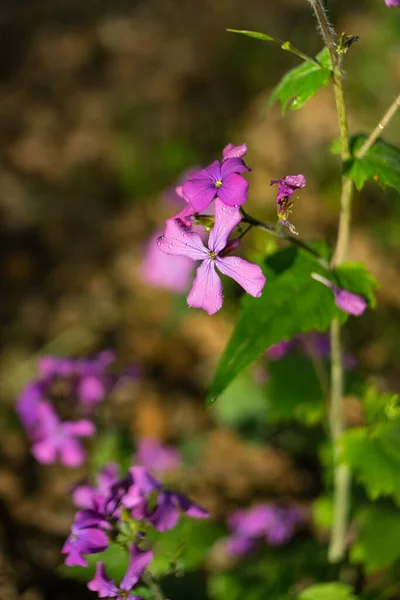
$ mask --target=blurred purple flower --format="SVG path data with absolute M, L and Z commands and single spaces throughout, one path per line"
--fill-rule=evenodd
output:
M 270 546 L 276 546 L 282 545 L 288 542 L 295 532 L 297 526 L 303 522 L 305 517 L 304 512 L 300 509 L 296 507 L 285 507 L 272 504 L 259 504 L 244 510 L 239 510 L 231 514 L 228 520 L 228 527 L 233 534 L 224 541 L 225 549 L 235 555 L 239 555 L 246 554 L 253 549 L 256 541 L 264 538 Z
M 400 7 L 400 0 L 385 0 L 385 2 L 386 6 L 391 7 Z
M 83 437 L 90 437 L 94 435 L 95 431 L 95 425 L 90 421 L 85 419 L 74 422 L 61 422 L 50 403 L 42 399 L 37 408 L 37 421 L 33 430 L 30 435 L 33 442 L 32 449 L 33 456 L 40 462 L 46 464 L 50 464 L 54 463 L 59 459 L 62 464 L 68 467 L 73 467 L 80 466 L 85 461 L 85 452 L 78 438 Z
M 196 212 L 200 212 L 209 206 L 209 205 L 217 196 L 226 206 L 237 206 L 242 204 L 247 200 L 248 188 L 248 183 L 240 174 L 250 170 L 245 164 L 241 158 L 226 158 L 221 162 L 215 161 L 209 166 L 190 175 L 188 180 L 183 184 L 183 195 L 190 203 Z
M 133 517 L 139 520 L 145 519 L 151 523 L 157 531 L 166 531 L 173 528 L 179 520 L 180 512 L 184 513 L 188 516 L 196 518 L 208 518 L 209 514 L 203 508 L 191 501 L 184 495 L 164 488 L 160 482 L 156 479 L 143 467 L 137 466 L 130 469 L 128 478 L 124 485 L 118 489 L 121 504 L 130 510 Z
M 292 196 L 296 190 L 305 187 L 306 183 L 305 177 L 301 173 L 296 175 L 290 175 L 278 180 L 276 179 L 271 180 L 270 185 L 278 184 L 278 189 L 276 201 L 277 203 L 277 212 L 280 223 L 288 227 L 292 234 L 297 234 L 297 233 L 293 225 L 289 222 L 288 218 L 292 211 L 293 203 Z
M 86 482 L 76 485 L 72 491 L 72 498 L 74 505 L 80 508 L 89 509 L 95 508 L 105 513 L 105 508 L 108 497 L 112 487 L 118 480 L 119 472 L 119 466 L 114 463 L 109 463 L 100 470 L 96 476 L 96 486 L 91 486 Z
M 167 254 L 186 256 L 193 260 L 201 260 L 202 264 L 198 267 L 196 276 L 187 300 L 189 306 L 201 308 L 207 311 L 209 315 L 216 313 L 223 305 L 222 285 L 221 281 L 215 270 L 215 265 L 224 274 L 234 279 L 252 296 L 257 297 L 261 295 L 266 280 L 259 266 L 238 257 L 224 257 L 223 252 L 227 245 L 229 235 L 241 219 L 240 211 L 235 207 L 226 207 L 219 198 L 215 200 L 215 224 L 209 236 L 209 248 L 205 247 L 199 235 L 189 230 L 180 219 L 168 220 L 165 235 L 159 238 L 158 243 L 161 250 Z
M 194 268 L 194 263 L 188 258 L 184 256 L 178 256 L 168 257 L 165 253 L 160 250 L 157 241 L 163 231 L 155 231 L 150 239 L 140 268 L 140 273 L 142 281 L 155 287 L 166 289 L 175 293 L 181 293 L 187 291 Z
M 99 598 L 117 598 L 117 600 L 127 600 L 131 598 L 141 600 L 140 597 L 130 593 L 132 589 L 139 581 L 145 568 L 146 568 L 153 558 L 153 553 L 150 551 L 142 551 L 133 545 L 130 550 L 130 561 L 125 575 L 121 581 L 118 588 L 112 580 L 107 576 L 103 562 L 98 562 L 96 566 L 96 572 L 95 576 L 88 584 L 88 588 L 92 591 L 96 591 Z
M 311 276 L 317 281 L 330 288 L 334 292 L 336 306 L 345 312 L 354 316 L 359 316 L 363 314 L 368 305 L 365 299 L 361 296 L 343 289 L 337 286 L 327 279 L 316 273 L 312 273 Z
M 182 459 L 180 454 L 176 448 L 161 445 L 157 439 L 153 438 L 141 438 L 138 443 L 136 455 L 136 462 L 150 471 L 159 475 L 167 472 L 177 470 L 181 465 Z
M 293 340 L 285 341 L 287 340 L 282 340 L 282 341 L 269 347 L 266 352 L 267 357 L 271 360 L 279 360 L 285 356 L 289 351 L 293 349 Z
M 62 549 L 62 553 L 67 555 L 64 562 L 68 566 L 80 566 L 84 567 L 88 566 L 87 560 L 82 556 L 103 552 L 109 545 L 108 537 L 104 531 L 98 527 L 96 523 L 92 526 L 88 526 L 88 522 L 77 520 L 72 526 L 70 535 L 67 539 Z

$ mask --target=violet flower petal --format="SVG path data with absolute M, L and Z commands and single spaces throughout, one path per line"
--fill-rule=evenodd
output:
M 190 180 L 185 183 L 183 187 L 183 194 L 190 202 L 195 212 L 200 212 L 207 208 L 216 195 L 217 189 L 212 181 L 196 179 L 197 180 Z
M 177 505 L 177 499 L 174 493 L 166 491 L 159 494 L 158 503 L 156 508 L 149 518 L 154 527 L 158 531 L 167 531 L 175 527 L 179 519 L 180 514 Z
M 158 239 L 158 245 L 159 249 L 167 254 L 186 256 L 194 260 L 204 260 L 208 255 L 208 251 L 203 244 L 202 240 L 198 234 L 189 230 L 180 219 L 176 219 L 166 221 L 166 227 L 165 234 Z
M 108 577 L 106 572 L 104 563 L 99 561 L 96 565 L 96 570 L 94 578 L 86 586 L 92 591 L 96 591 L 99 598 L 108 598 L 117 597 L 119 593 L 119 590 L 113 581 Z
M 235 145 L 230 143 L 225 146 L 222 153 L 223 159 L 224 160 L 226 160 L 230 158 L 241 158 L 246 154 L 248 149 L 246 143 L 236 146 Z
M 139 549 L 134 545 L 130 549 L 130 560 L 127 571 L 120 584 L 120 590 L 129 591 L 137 584 L 141 577 L 144 570 L 153 559 L 153 551 L 143 551 Z
M 335 295 L 335 302 L 338 307 L 342 310 L 354 316 L 359 316 L 363 314 L 367 307 L 367 303 L 365 299 L 361 296 L 340 288 L 335 287 L 333 290 Z
M 224 159 L 221 165 L 221 178 L 224 182 L 227 177 L 233 173 L 239 174 L 245 172 L 250 171 L 250 168 L 246 166 L 246 165 L 242 159 L 237 157 L 233 158 Z
M 216 264 L 219 271 L 235 280 L 248 293 L 254 297 L 260 297 L 267 279 L 263 274 L 261 268 L 257 265 L 249 262 L 239 257 L 230 256 L 228 257 L 217 257 Z
M 179 293 L 187 291 L 195 265 L 191 259 L 185 256 L 176 255 L 172 256 L 162 251 L 158 244 L 158 239 L 162 232 L 155 232 L 151 237 L 148 243 L 142 263 L 140 267 L 140 274 L 142 281 L 157 288 L 166 289 L 174 293 Z
M 174 494 L 177 500 L 182 511 L 188 516 L 195 518 L 209 518 L 209 512 L 199 505 L 193 502 L 183 494 Z
M 187 302 L 190 307 L 202 308 L 210 315 L 214 314 L 222 307 L 223 303 L 222 284 L 219 276 L 215 271 L 214 263 L 211 259 L 207 259 L 199 266 L 190 292 L 187 298 Z
M 249 183 L 241 176 L 235 173 L 232 173 L 225 178 L 221 187 L 217 189 L 217 194 L 219 199 L 228 206 L 235 206 L 243 204 L 247 200 Z
M 240 210 L 236 207 L 228 207 L 218 198 L 214 202 L 215 210 L 215 223 L 209 237 L 209 249 L 217 254 L 225 248 L 227 244 L 229 235 L 241 220 Z

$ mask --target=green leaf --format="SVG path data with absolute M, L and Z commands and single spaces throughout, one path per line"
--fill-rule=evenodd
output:
M 280 44 L 281 42 L 276 38 L 272 36 L 262 33 L 253 31 L 245 30 L 227 29 L 228 32 L 241 34 L 246 36 L 264 41 L 272 41 Z
M 357 188 L 361 190 L 368 180 L 377 182 L 383 188 L 389 186 L 400 192 L 400 149 L 395 146 L 378 139 L 369 149 L 363 158 L 355 158 L 357 152 L 368 137 L 364 135 L 359 135 L 351 138 L 350 142 L 353 158 L 346 163 L 344 170 L 344 174 L 352 178 Z
M 318 584 L 310 586 L 299 595 L 298 600 L 357 600 L 357 597 L 353 595 L 351 587 L 340 583 L 328 583 L 324 584 Z
M 350 559 L 353 564 L 357 564 L 362 563 L 365 567 L 367 573 L 392 566 L 396 560 L 400 559 L 400 511 L 391 506 L 385 505 L 374 505 L 366 507 L 357 515 L 356 520 L 358 532 L 358 539 L 353 545 L 350 551 Z
M 367 493 L 371 500 L 375 500 L 379 497 L 390 496 L 400 505 L 400 448 L 399 444 L 400 434 L 400 422 L 397 420 L 393 422 L 381 423 L 373 427 L 365 428 L 355 428 L 344 433 L 340 440 L 340 460 L 349 465 L 356 479 L 363 484 Z
M 230 340 L 222 356 L 208 394 L 208 400 L 212 402 L 218 397 L 237 374 L 247 367 L 270 346 L 283 340 L 291 339 L 295 334 L 308 332 L 314 329 L 325 332 L 335 315 L 344 320 L 348 316 L 337 308 L 331 290 L 310 278 L 312 272 L 326 273 L 313 256 L 301 249 L 290 247 L 271 255 L 266 261 L 265 270 L 268 279 L 262 296 L 258 299 L 247 295 L 243 300 L 240 315 Z
M 324 413 L 324 401 L 320 383 L 316 375 L 314 366 L 309 358 L 296 353 L 285 357 L 278 361 L 270 361 L 268 365 L 269 378 L 266 387 L 267 404 L 266 415 L 269 422 L 280 422 L 295 419 L 311 426 L 321 421 Z
M 388 420 L 392 420 L 400 416 L 399 395 L 393 394 L 380 394 L 374 387 L 370 387 L 367 391 L 364 400 L 364 407 L 367 417 L 368 423 L 372 424 L 376 422 L 384 422 Z
M 153 548 L 154 554 L 154 558 L 151 564 L 151 572 L 160 577 L 174 572 L 179 573 L 194 570 L 204 563 L 209 553 L 210 549 L 217 539 L 225 533 L 225 530 L 211 521 L 207 521 L 185 517 L 181 517 L 178 524 L 173 529 L 163 532 L 159 532 L 155 530 L 149 530 L 147 536 Z
M 376 307 L 376 301 L 374 293 L 374 288 L 378 288 L 379 286 L 372 274 L 370 273 L 362 263 L 352 262 L 348 262 L 341 265 L 334 270 L 334 274 L 338 285 L 342 288 L 365 297 L 372 308 Z
M 274 89 L 268 103 L 269 107 L 277 101 L 281 102 L 282 113 L 284 114 L 288 106 L 293 110 L 299 109 L 324 86 L 328 83 L 331 77 L 331 61 L 328 49 L 324 48 L 316 57 L 321 66 L 305 62 L 287 73 Z
M 213 408 L 213 412 L 217 421 L 225 425 L 232 427 L 238 427 L 252 420 L 262 420 L 266 410 L 266 405 L 265 396 L 260 386 L 252 379 L 248 375 L 243 375 L 236 378 L 227 388 L 220 397 L 218 402 Z M 251 397 L 251 403 L 247 400 Z

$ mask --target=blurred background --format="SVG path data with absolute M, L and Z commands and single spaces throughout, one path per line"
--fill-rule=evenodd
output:
M 4 586 L 22 591 L 24 600 L 37 600 L 87 597 L 86 589 L 55 574 L 61 544 L 68 532 L 73 512 L 65 490 L 80 474 L 57 467 L 39 468 L 29 456 L 29 447 L 13 413 L 14 400 L 34 373 L 39 354 L 85 355 L 109 348 L 116 350 L 120 367 L 133 362 L 142 374 L 126 392 L 111 402 L 107 435 L 122 424 L 133 438 L 147 436 L 178 446 L 186 459 L 185 487 L 219 518 L 257 497 L 288 498 L 306 502 L 320 489 L 320 477 L 304 447 L 306 436 L 297 425 L 283 431 L 260 420 L 264 405 L 254 381 L 265 381 L 264 365 L 258 365 L 213 409 L 204 411 L 204 395 L 234 322 L 240 291 L 235 283 L 224 282 L 227 302 L 215 317 L 186 307 L 185 296 L 157 288 L 144 276 L 143 262 L 151 235 L 179 208 L 172 192 L 182 172 L 194 165 L 205 165 L 219 158 L 226 143 L 248 143 L 247 163 L 251 168 L 248 213 L 265 220 L 275 221 L 275 192 L 268 181 L 293 173 L 305 173 L 308 184 L 296 205 L 293 221 L 302 238 L 335 239 L 338 212 L 339 164 L 328 148 L 337 135 L 332 89 L 324 89 L 300 111 L 289 111 L 282 119 L 278 105 L 267 111 L 268 94 L 287 69 L 297 66 L 298 59 L 275 46 L 225 32 L 227 27 L 262 31 L 291 42 L 308 54 L 316 54 L 322 47 L 306 0 L 122 0 L 52 0 L 0 0 L 0 229 L 1 233 L 0 358 L 0 545 Z M 351 260 L 364 260 L 379 282 L 378 311 L 348 325 L 348 350 L 357 358 L 359 371 L 389 390 L 398 388 L 400 339 L 400 205 L 396 193 L 370 184 L 355 199 Z M 346 89 L 351 130 L 358 133 L 373 128 L 400 88 L 400 11 L 386 9 L 383 0 L 329 1 L 331 18 L 338 32 L 361 36 L 346 57 Z M 243 243 L 245 256 L 256 257 L 274 247 L 276 241 L 261 232 L 252 232 Z M 400 118 L 396 118 L 384 138 L 399 144 Z M 350 406 L 357 422 L 358 402 Z

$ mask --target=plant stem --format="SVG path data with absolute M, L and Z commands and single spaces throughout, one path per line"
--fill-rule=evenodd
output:
M 344 377 L 341 342 L 341 327 L 340 322 L 337 318 L 332 321 L 330 332 L 331 350 L 330 414 L 329 419 L 330 433 L 333 445 L 334 459 L 334 478 L 333 519 L 329 552 L 329 560 L 333 563 L 339 562 L 344 558 L 346 550 L 346 536 L 348 524 L 350 500 L 350 471 L 346 465 L 338 464 L 338 442 L 345 428 L 344 423 L 342 400 L 344 393 Z M 341 144 L 341 159 L 343 163 L 351 157 L 343 87 L 343 82 L 339 57 L 336 49 L 335 38 L 335 33 L 328 20 L 325 8 L 321 0 L 309 0 L 313 8 L 317 18 L 322 36 L 330 53 L 333 72 L 333 82 Z M 346 260 L 349 242 L 351 222 L 351 209 L 353 189 L 353 183 L 350 178 L 342 176 L 341 206 L 336 246 L 330 267 L 336 267 Z
M 164 595 L 161 588 L 152 575 L 148 570 L 145 570 L 142 575 L 142 579 L 149 589 L 152 594 L 153 600 L 165 600 Z
M 382 118 L 378 124 L 358 151 L 355 157 L 359 159 L 364 157 L 370 148 L 380 135 L 385 127 L 387 126 L 397 111 L 400 106 L 400 94 L 399 94 Z
M 314 256 L 325 269 L 330 269 L 329 263 L 313 248 L 297 237 L 285 233 L 277 226 L 263 222 L 249 215 L 241 208 L 241 212 L 243 217 L 241 223 L 245 223 L 258 228 L 282 239 L 284 239 L 292 244 L 301 248 Z

